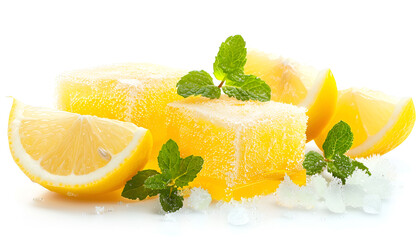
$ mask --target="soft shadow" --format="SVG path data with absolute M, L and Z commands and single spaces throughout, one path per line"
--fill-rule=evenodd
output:
M 48 191 L 44 192 L 38 196 L 33 198 L 33 204 L 35 207 L 44 209 L 48 210 L 65 212 L 75 214 L 101 214 L 115 211 L 116 209 L 126 207 L 129 205 L 133 205 L 140 202 L 131 200 L 121 197 L 121 193 L 122 189 L 120 189 L 106 194 L 91 196 L 68 196 Z M 99 213 L 98 211 L 96 207 L 99 207 Z M 103 211 L 100 210 L 103 206 Z
M 121 197 L 122 188 L 117 190 L 109 193 L 98 195 L 88 196 L 90 195 L 84 196 L 70 196 L 64 195 L 49 191 L 45 192 L 40 198 L 42 198 L 47 201 L 69 201 L 73 202 L 90 203 L 107 203 L 126 202 L 128 203 L 136 201 L 131 200 Z

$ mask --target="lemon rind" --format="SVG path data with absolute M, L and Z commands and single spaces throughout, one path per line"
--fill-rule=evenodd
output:
M 329 69 L 322 69 L 324 70 L 320 70 L 317 76 L 314 81 L 310 91 L 308 93 L 304 100 L 300 103 L 299 102 L 298 106 L 305 107 L 308 109 L 310 109 L 315 103 L 317 96 L 318 98 L 318 93 L 319 93 L 326 80 L 328 75 Z
M 42 168 L 39 161 L 34 160 L 25 150 L 20 140 L 19 131 L 20 125 L 23 118 L 24 105 L 15 99 L 13 112 L 11 116 L 9 137 L 10 147 L 16 162 L 19 166 L 27 175 L 31 175 L 30 177 L 32 180 L 39 179 L 43 182 L 48 182 L 48 185 L 55 186 L 61 186 L 65 185 L 69 186 L 84 185 L 100 180 L 119 167 L 123 163 L 125 159 L 129 158 L 137 147 L 145 135 L 147 131 L 146 129 L 139 127 L 133 134 L 133 139 L 122 151 L 117 154 L 113 155 L 111 159 L 107 165 L 92 172 L 84 175 L 76 175 L 72 174 L 64 176 L 56 175 L 49 172 Z
M 411 99 L 412 98 L 403 98 L 399 100 L 399 101 L 396 105 L 395 109 L 387 123 L 377 134 L 370 136 L 360 145 L 348 151 L 347 154 L 350 156 L 360 156 L 364 154 L 366 152 L 370 150 L 385 136 L 393 127 L 397 122 L 399 118 L 405 109 L 406 106 L 410 103 Z

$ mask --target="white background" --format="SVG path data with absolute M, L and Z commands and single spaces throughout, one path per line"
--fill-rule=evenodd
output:
M 412 233 L 417 235 L 419 207 L 418 173 L 420 169 L 418 147 L 420 136 L 417 124 L 409 138 L 400 146 L 386 156 L 395 164 L 397 173 L 397 189 L 391 200 L 385 202 L 380 215 L 369 215 L 355 210 L 341 215 L 331 214 L 326 211 L 290 211 L 270 204 L 258 204 L 256 220 L 245 226 L 237 227 L 228 225 L 222 211 L 208 214 L 192 213 L 166 217 L 161 213 L 155 200 L 125 206 L 116 204 L 120 200 L 113 198 L 100 202 L 73 201 L 50 193 L 28 179 L 15 164 L 8 150 L 7 137 L 7 122 L 11 101 L 4 96 L 14 96 L 29 104 L 48 106 L 54 106 L 54 91 L 55 77 L 63 71 L 121 62 L 150 62 L 193 70 L 206 69 L 209 73 L 220 43 L 230 35 L 241 34 L 247 42 L 247 47 L 267 51 L 319 67 L 332 68 L 339 90 L 351 87 L 366 87 L 397 96 L 412 96 L 417 107 L 419 102 L 420 8 L 414 1 L 281 1 L 272 2 L 264 1 L 209 1 L 203 4 L 196 1 L 37 1 L 0 1 L 0 186 L 0 239 L 23 237 L 40 238 L 72 238 L 87 237 L 129 239 L 161 236 L 199 238 L 211 235 L 253 237 L 266 234 L 273 238 L 313 236 L 338 239 L 386 236 L 414 237 Z M 94 206 L 103 206 L 114 211 L 101 215 L 94 215 Z

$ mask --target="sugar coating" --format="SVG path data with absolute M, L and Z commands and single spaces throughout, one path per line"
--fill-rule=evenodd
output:
M 166 141 L 165 108 L 167 103 L 183 98 L 176 93 L 176 84 L 182 76 L 186 74 L 186 71 L 179 70 L 153 64 L 135 63 L 128 63 L 81 70 L 64 73 L 58 77 L 57 96 L 57 106 L 61 110 L 82 114 L 91 115 L 131 122 L 139 126 L 149 129 L 152 133 L 154 141 L 154 149 L 152 153 L 152 157 L 156 157 L 162 145 Z M 147 167 L 157 168 L 156 160 L 151 160 Z
M 272 184 L 272 191 L 274 191 L 280 180 L 284 177 L 285 173 L 302 171 L 301 163 L 304 157 L 305 136 L 307 118 L 305 113 L 306 109 L 276 102 L 270 102 L 240 101 L 222 94 L 221 99 L 210 99 L 199 97 L 191 97 L 180 101 L 169 103 L 167 109 L 168 137 L 177 142 L 182 156 L 197 155 L 203 157 L 204 165 L 195 183 L 209 191 L 215 199 L 231 200 L 230 191 L 235 191 L 243 186 L 255 183 L 265 184 L 265 190 L 268 184 Z M 252 192 L 243 189 L 235 198 L 255 196 Z M 303 175 L 303 184 L 305 180 Z

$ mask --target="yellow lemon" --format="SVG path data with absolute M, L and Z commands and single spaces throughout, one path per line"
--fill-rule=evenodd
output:
M 8 133 L 10 150 L 15 161 L 26 175 L 33 181 L 52 191 L 70 195 L 89 195 L 109 192 L 119 188 L 138 171 L 143 168 L 149 157 L 152 147 L 152 137 L 150 131 L 130 123 L 84 115 L 26 105 L 14 99 L 9 119 Z
M 354 135 L 354 139 L 352 147 L 346 154 L 352 157 L 363 157 L 375 154 L 384 154 L 392 150 L 404 141 L 410 133 L 414 125 L 415 119 L 415 110 L 413 102 L 411 98 L 397 98 L 386 95 L 381 92 L 364 89 L 351 89 L 339 91 L 338 96 L 336 112 L 324 130 L 315 140 L 316 144 L 321 148 L 328 132 L 334 124 L 341 120 L 349 124 Z
M 261 52 L 250 51 L 247 56 L 247 62 L 245 66 L 245 73 L 255 75 L 261 78 L 271 87 L 272 93 L 272 100 L 291 104 L 307 108 L 308 124 L 306 133 L 308 142 L 313 139 L 321 132 L 332 116 L 335 110 L 337 95 L 337 89 L 335 80 L 331 70 L 327 69 L 321 71 L 309 66 L 305 66 L 289 59 L 277 58 Z
M 131 122 L 139 126 L 149 129 L 153 136 L 153 144 L 152 157 L 148 162 L 146 168 L 158 169 L 157 156 L 162 146 L 168 139 L 166 135 L 167 131 L 165 121 L 166 117 L 165 112 L 165 108 L 168 103 L 184 98 L 177 94 L 176 83 L 188 72 L 155 64 L 139 63 L 127 63 L 93 68 L 68 72 L 60 75 L 58 79 L 57 93 L 58 99 L 57 105 L 60 110 L 81 114 L 85 114 L 128 122 Z
M 194 181 L 193 185 L 208 190 L 214 199 L 228 201 L 268 194 L 274 192 L 286 174 L 297 184 L 306 184 L 306 172 L 302 167 L 306 137 L 305 133 L 307 120 L 306 109 L 273 101 L 267 102 L 249 101 L 245 102 L 223 95 L 218 99 L 210 99 L 202 97 L 191 97 L 168 104 L 167 109 L 168 136 L 179 144 L 179 150 L 182 157 L 194 155 L 203 157 L 204 162 L 202 170 Z

